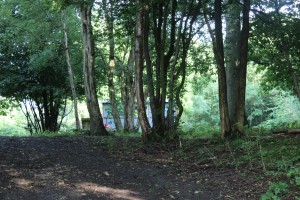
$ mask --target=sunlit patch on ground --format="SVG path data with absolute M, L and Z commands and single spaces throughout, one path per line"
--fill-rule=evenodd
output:
M 108 195 L 115 199 L 118 198 L 126 199 L 127 200 L 142 200 L 142 198 L 138 197 L 139 193 L 129 190 L 114 188 L 109 187 L 87 182 L 84 182 L 75 184 L 76 189 L 82 189 L 88 192 L 91 192 L 99 194 L 103 194 Z
M 32 187 L 33 183 L 33 181 L 26 179 L 19 178 L 16 178 L 12 179 L 12 181 L 16 186 L 24 189 Z

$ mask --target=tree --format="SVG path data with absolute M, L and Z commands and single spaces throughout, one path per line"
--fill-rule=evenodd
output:
M 109 53 L 108 74 L 108 83 L 110 102 L 111 108 L 115 126 L 117 131 L 119 131 L 123 129 L 123 127 L 121 121 L 116 98 L 114 82 L 114 72 L 116 63 L 115 58 L 115 49 L 114 28 L 114 21 L 113 10 L 112 10 L 115 4 L 113 0 L 109 0 L 109 1 L 104 0 L 102 1 L 103 5 L 103 9 L 105 14 L 105 17 L 107 28 L 109 43 Z
M 229 5 L 227 21 L 227 29 L 228 33 L 227 37 L 228 49 L 227 54 L 228 68 L 225 69 L 225 62 L 222 27 L 222 4 L 221 0 L 214 0 L 215 30 L 212 29 L 207 14 L 205 14 L 205 17 L 213 43 L 213 49 L 217 66 L 218 75 L 219 93 L 220 123 L 221 121 L 221 136 L 222 138 L 239 136 L 244 135 L 245 111 L 246 74 L 247 70 L 248 43 L 249 33 L 249 24 L 250 0 L 244 0 L 243 9 L 243 27 L 241 33 L 237 29 L 239 26 L 238 14 L 239 12 L 236 7 L 229 7 L 237 5 Z M 234 121 L 230 123 L 230 113 Z M 228 98 L 230 102 L 230 111 L 229 113 Z M 238 47 L 239 53 L 234 49 Z M 203 5 L 207 4 L 203 0 Z M 231 83 L 228 87 L 227 83 Z M 226 70 L 229 76 L 226 75 Z M 207 13 L 205 6 L 205 13 Z
M 99 104 L 97 97 L 96 89 L 95 76 L 94 60 L 95 58 L 94 51 L 93 34 L 91 20 L 93 1 L 83 2 L 80 6 L 80 15 L 82 26 L 82 32 L 83 54 L 84 59 L 83 62 L 83 66 L 84 82 L 87 105 L 90 117 L 90 130 L 92 135 L 107 135 L 108 133 L 105 128 L 103 123 L 103 119 L 100 111 Z
M 239 69 L 239 73 L 238 96 L 235 119 L 236 124 L 234 127 L 234 131 L 238 136 L 242 136 L 244 135 L 245 113 L 245 106 L 246 84 L 247 65 L 248 61 L 248 49 L 250 25 L 249 21 L 250 5 L 250 0 L 244 0 L 243 9 L 243 25 L 241 33 L 241 37 L 237 39 L 241 40 L 239 48 L 240 50 L 239 61 L 238 59 L 239 65 L 238 64 Z
M 124 114 L 124 131 L 131 132 L 137 131 L 135 129 L 135 120 L 134 122 L 136 106 L 135 100 L 136 94 L 135 88 L 134 71 L 135 51 L 134 47 L 131 47 L 128 58 L 127 65 L 124 65 L 124 67 L 122 71 L 121 82 L 120 80 L 122 87 L 121 85 L 122 98 Z
M 214 6 L 215 12 L 215 34 L 211 27 L 208 18 L 206 14 L 206 10 L 205 1 L 203 0 L 205 17 L 205 20 L 209 30 L 210 35 L 212 39 L 213 46 L 213 50 L 217 66 L 218 77 L 219 95 L 219 103 L 220 121 L 220 125 L 221 137 L 223 138 L 227 135 L 231 133 L 231 129 L 229 115 L 227 97 L 226 75 L 224 59 L 224 47 L 223 43 L 222 24 L 222 7 L 221 0 L 215 0 Z
M 64 34 L 65 46 L 66 60 L 68 68 L 68 72 L 69 76 L 70 84 L 74 106 L 75 119 L 76 123 L 76 129 L 79 130 L 80 128 L 80 122 L 78 112 L 78 104 L 77 97 L 76 86 L 74 78 L 74 75 L 71 63 L 69 49 L 68 39 L 67 26 L 65 10 L 63 10 L 62 13 L 62 19 Z
M 28 124 L 28 128 L 31 133 L 40 133 L 44 131 L 58 131 L 65 113 L 65 104 L 66 100 L 69 96 L 69 91 L 66 86 L 67 80 L 64 68 L 66 67 L 63 55 L 64 50 L 63 45 L 61 31 L 57 23 L 60 19 L 60 15 L 50 10 L 48 2 L 44 1 L 36 2 L 36 5 L 41 9 L 38 11 L 32 8 L 28 1 L 20 2 L 11 1 L 1 2 L 1 13 L 4 13 L 1 23 L 1 45 L 0 52 L 1 59 L 0 66 L 2 72 L 0 78 L 1 85 L 0 94 L 18 102 L 22 108 L 27 119 Z M 12 12 L 4 12 L 8 10 Z M 44 37 L 47 33 L 48 37 Z M 40 12 L 41 10 L 46 12 Z
M 279 1 L 265 2 L 263 1 L 256 5 L 253 11 L 256 15 L 254 22 L 255 28 L 253 32 L 251 47 L 251 58 L 258 66 L 258 71 L 264 73 L 262 85 L 265 90 L 271 90 L 274 88 L 279 88 L 285 90 L 290 91 L 300 99 L 299 80 L 298 78 L 300 73 L 298 66 L 299 66 L 300 33 L 299 24 L 299 2 L 287 1 Z M 258 10 L 257 7 L 265 8 L 263 10 Z
M 96 55 L 98 55 L 100 65 L 99 69 L 102 68 L 102 74 L 107 74 L 107 76 L 102 75 L 101 79 L 106 81 L 105 85 L 108 85 L 107 95 L 110 100 L 111 111 L 117 129 L 132 132 L 136 131 L 134 120 L 136 107 L 135 98 L 134 64 L 134 31 L 135 17 L 136 13 L 134 4 L 136 2 L 124 1 L 103 0 L 95 2 L 97 6 L 97 16 L 95 21 Z M 120 118 L 120 114 L 123 114 L 124 124 L 124 129 L 123 129 Z M 119 98 L 121 101 L 123 110 L 121 109 Z
M 239 48 L 240 46 L 240 42 L 241 32 L 241 21 L 240 16 L 242 7 L 240 3 L 234 0 L 228 0 L 224 2 L 226 5 L 225 15 L 226 25 L 226 30 L 225 47 L 224 51 L 225 55 L 226 74 L 227 90 L 228 106 L 230 122 L 233 128 L 236 123 L 236 110 L 238 102 L 238 96 L 239 74 L 239 64 L 238 59 L 239 61 L 240 52 Z
M 193 25 L 199 14 L 199 4 L 193 1 L 183 1 L 169 0 L 167 1 L 155 1 L 145 4 L 144 45 L 144 54 L 147 72 L 147 86 L 150 102 L 153 125 L 153 131 L 162 137 L 167 137 L 166 132 L 176 129 L 178 127 L 180 118 L 183 111 L 183 107 L 180 98 L 181 93 L 184 86 L 186 75 L 187 55 L 194 32 Z M 178 114 L 174 118 L 174 111 L 178 109 Z M 169 107 L 168 110 L 166 104 L 168 98 Z M 179 13 L 179 20 L 177 20 L 177 14 Z
M 141 126 L 142 132 L 142 137 L 144 141 L 150 140 L 149 139 L 150 135 L 151 137 L 152 132 L 146 113 L 145 101 L 144 97 L 143 84 L 143 68 L 144 70 L 143 55 L 144 51 L 143 46 L 143 35 L 144 31 L 143 28 L 144 22 L 143 24 L 144 14 L 144 6 L 141 0 L 137 0 L 137 9 L 136 26 L 135 47 L 135 70 L 136 80 L 135 78 L 136 86 L 137 105 L 138 111 L 138 116 L 139 122 Z

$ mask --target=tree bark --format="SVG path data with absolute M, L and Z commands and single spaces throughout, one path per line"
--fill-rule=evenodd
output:
M 152 61 L 150 56 L 149 43 L 150 21 L 150 16 L 149 18 L 150 13 L 148 5 L 144 13 L 144 33 L 143 37 L 144 51 L 144 55 L 146 63 L 147 79 L 147 88 L 149 96 L 150 101 L 150 105 L 152 117 L 152 121 L 153 129 L 154 131 L 158 129 L 159 125 L 162 122 L 159 120 L 158 107 L 158 100 L 156 96 L 155 95 L 154 82 L 153 75 L 153 71 L 152 66 L 153 68 Z
M 250 10 L 250 3 L 244 2 L 242 7 L 237 1 L 229 0 L 224 3 L 226 3 L 226 41 L 226 46 L 225 50 L 226 62 L 227 88 L 227 93 L 229 113 L 232 130 L 232 137 L 239 137 L 245 134 L 243 128 L 247 121 L 245 111 L 239 110 L 245 107 L 246 76 L 247 60 L 248 45 L 249 25 L 249 11 L 245 11 L 245 7 L 249 7 Z M 242 10 L 243 6 L 243 31 L 240 30 L 241 25 L 240 14 Z
M 153 67 L 149 54 L 148 41 L 148 33 L 150 29 L 150 22 L 147 13 L 145 20 L 145 26 L 147 29 L 145 39 L 145 55 L 147 67 L 148 84 L 148 88 L 149 92 L 153 126 L 153 130 L 160 135 L 164 137 L 164 133 L 167 129 L 165 112 L 168 84 L 168 72 L 170 65 L 170 59 L 174 54 L 175 50 L 174 50 L 176 34 L 176 23 L 175 14 L 178 7 L 176 0 L 167 0 L 169 1 L 152 2 L 151 9 L 152 7 L 152 14 L 153 32 L 156 58 L 155 69 L 152 69 Z M 170 18 L 170 27 L 168 27 L 168 21 Z M 150 77 L 155 76 L 155 79 Z M 171 16 L 169 18 L 170 12 Z
M 246 133 L 244 133 L 245 115 L 245 106 L 246 84 L 247 65 L 248 59 L 248 43 L 250 26 L 249 22 L 250 4 L 250 0 L 244 0 L 243 9 L 243 26 L 241 34 L 240 48 L 239 67 L 239 75 L 238 96 L 238 100 L 236 103 L 236 122 L 235 129 L 239 135 L 237 136 L 242 136 Z
M 196 1 L 191 1 L 187 6 L 187 1 L 167 0 L 165 1 L 153 1 L 147 4 L 145 11 L 144 28 L 144 55 L 146 63 L 147 73 L 147 87 L 149 96 L 153 123 L 152 130 L 160 136 L 163 137 L 168 137 L 168 134 L 165 134 L 166 131 L 176 128 L 178 124 L 181 114 L 177 115 L 176 120 L 174 117 L 174 110 L 178 109 L 180 114 L 182 111 L 182 105 L 179 98 L 184 86 L 185 76 L 182 67 L 187 65 L 185 64 L 180 64 L 186 62 L 181 59 L 185 59 L 183 54 L 187 54 L 189 45 L 181 46 L 181 40 L 189 40 L 189 31 L 192 35 L 193 29 L 188 26 L 192 26 L 194 19 L 199 13 L 194 11 Z M 166 104 L 167 96 L 169 99 L 169 107 L 166 115 Z M 154 41 L 154 49 L 149 48 L 151 41 Z M 188 25 L 184 28 L 182 27 L 183 22 Z M 152 29 L 152 35 L 148 35 Z M 155 55 L 153 59 L 152 60 L 151 55 Z
M 239 2 L 232 0 L 225 1 L 226 7 L 226 15 L 225 13 L 226 27 L 225 52 L 226 69 L 227 89 L 228 107 L 231 126 L 234 127 L 236 123 L 236 108 L 238 101 L 238 95 L 239 75 L 239 71 L 240 43 L 239 39 L 241 35 L 240 24 L 240 16 L 241 10 Z
M 215 0 L 215 33 L 213 32 L 205 13 L 205 19 L 208 26 L 211 37 L 213 41 L 214 54 L 218 68 L 219 94 L 220 124 L 221 123 L 221 138 L 232 137 L 239 137 L 244 135 L 244 126 L 246 121 L 245 112 L 246 75 L 247 69 L 248 47 L 249 29 L 249 22 L 250 0 L 244 0 L 243 9 L 243 27 L 240 33 L 240 21 L 239 17 L 240 13 L 239 5 L 233 1 L 229 0 L 227 2 L 227 8 L 226 23 L 227 27 L 226 44 L 226 63 L 227 71 L 225 71 L 222 26 L 222 0 Z M 205 0 L 203 0 L 203 5 L 205 5 Z
M 65 11 L 64 9 L 62 12 L 62 21 L 63 25 L 64 37 L 65 47 L 66 59 L 68 70 L 70 84 L 72 95 L 73 102 L 74 106 L 75 119 L 76 123 L 76 129 L 80 130 L 80 123 L 78 111 L 78 104 L 77 97 L 76 86 L 74 78 L 74 75 L 71 64 L 69 51 L 68 40 L 67 28 Z
M 215 0 L 214 6 L 215 10 L 215 34 L 213 31 L 210 25 L 210 23 L 206 14 L 206 10 L 205 6 L 204 6 L 205 20 L 209 30 L 210 35 L 212 39 L 214 56 L 216 61 L 218 74 L 218 79 L 219 101 L 220 122 L 220 126 L 221 138 L 225 139 L 224 138 L 231 134 L 231 128 L 229 116 L 227 97 L 227 90 L 226 75 L 224 59 L 223 33 L 222 32 L 222 1 L 220 0 Z M 206 5 L 205 4 L 205 0 L 203 0 L 203 5 Z
M 134 119 L 135 117 L 135 104 L 136 106 L 135 99 L 136 95 L 135 90 L 135 83 L 133 75 L 134 73 L 134 47 L 130 52 L 130 54 L 128 62 L 128 72 L 126 80 L 126 87 L 128 92 L 127 96 L 128 100 L 128 104 L 127 108 L 128 112 L 128 117 L 127 121 L 128 127 L 128 131 L 131 132 L 135 131 Z
M 123 130 L 123 127 L 121 122 L 120 115 L 118 109 L 118 104 L 116 98 L 114 82 L 115 59 L 115 50 L 114 29 L 114 18 L 113 18 L 111 10 L 113 6 L 111 1 L 108 2 L 110 4 L 110 8 L 107 7 L 107 0 L 103 0 L 103 7 L 107 26 L 109 42 L 109 54 L 108 75 L 108 86 L 109 90 L 110 104 L 114 121 L 115 126 L 117 131 L 119 131 Z
M 142 137 L 145 142 L 150 138 L 152 132 L 146 113 L 145 101 L 144 97 L 143 84 L 143 52 L 143 26 L 144 14 L 142 2 L 141 0 L 137 0 L 138 9 L 137 13 L 136 24 L 135 48 L 135 64 L 136 84 L 137 102 L 138 112 L 138 116 L 142 131 Z
M 129 132 L 135 132 L 134 120 L 135 114 L 135 82 L 133 77 L 134 71 L 134 52 L 135 54 L 134 48 L 131 48 L 127 64 L 124 68 L 122 72 L 121 85 L 122 90 L 121 93 L 123 102 L 124 116 L 124 131 Z
M 91 16 L 92 4 L 83 3 L 80 8 L 80 15 L 82 26 L 82 31 L 83 53 L 83 69 L 84 79 L 85 93 L 87 104 L 88 111 L 90 116 L 90 131 L 92 135 L 107 135 L 108 133 L 105 128 L 103 123 L 103 119 L 100 111 L 99 104 L 97 97 L 95 78 L 94 59 L 94 50 L 93 37 L 91 20 Z
M 175 47 L 175 53 L 173 61 L 171 65 L 170 73 L 169 88 L 169 100 L 168 105 L 167 124 L 167 128 L 168 130 L 172 130 L 176 128 L 174 118 L 174 111 L 175 113 L 174 106 L 175 108 L 174 104 L 175 98 L 174 99 L 175 87 L 175 78 L 174 80 L 175 74 L 175 67 L 177 63 L 179 58 L 180 44 L 181 37 L 182 31 L 183 21 L 185 14 L 187 1 L 185 0 L 182 9 L 181 13 L 182 12 L 179 24 L 177 31 L 177 37 Z

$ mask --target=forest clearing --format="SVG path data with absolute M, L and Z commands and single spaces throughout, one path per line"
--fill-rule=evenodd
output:
M 194 200 L 227 199 L 300 200 L 300 0 L 91 0 L 0 0 L 0 199 L 24 200 L 90 199 L 167 200 L 171 199 Z

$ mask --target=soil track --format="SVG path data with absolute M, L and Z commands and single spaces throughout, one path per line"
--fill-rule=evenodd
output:
M 0 199 L 6 200 L 7 199 L 16 200 L 20 199 L 29 200 L 90 199 L 160 200 L 175 199 L 191 200 L 230 199 L 259 199 L 260 193 L 257 188 L 261 187 L 253 182 L 249 177 L 242 177 L 234 170 L 225 170 L 207 169 L 198 170 L 193 169 L 192 165 L 184 165 L 171 160 L 162 164 L 157 156 L 151 160 L 140 160 L 144 156 L 135 155 L 134 152 L 126 155 L 112 153 L 104 147 L 99 146 L 95 146 L 95 138 L 91 137 L 59 137 L 55 138 L 39 137 L 16 138 L 8 137 L 0 137 Z M 165 155 L 166 161 L 168 155 Z

